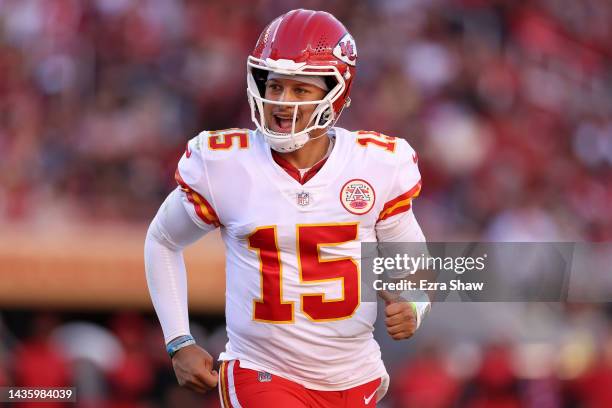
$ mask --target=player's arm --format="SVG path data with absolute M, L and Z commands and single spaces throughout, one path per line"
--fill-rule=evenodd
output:
M 376 227 L 377 239 L 379 243 L 402 243 L 412 243 L 406 246 L 406 252 L 422 251 L 427 252 L 425 243 L 426 239 L 416 218 L 412 207 L 414 199 L 419 195 L 421 188 L 421 178 L 416 161 L 416 154 L 407 143 L 403 142 L 398 146 L 400 158 L 389 197 L 380 214 Z M 379 291 L 379 295 L 386 303 L 385 311 L 386 317 L 385 322 L 389 335 L 396 340 L 409 338 L 413 335 L 430 309 L 430 300 L 427 294 L 411 291 L 410 299 L 406 299 L 400 292 Z M 427 278 L 425 271 L 418 271 L 410 277 L 416 281 Z M 406 276 L 395 276 L 391 278 L 403 278 Z M 422 248 L 414 243 L 423 243 Z
M 173 365 L 179 384 L 200 392 L 205 392 L 217 385 L 218 375 L 213 369 L 213 360 L 209 353 L 195 344 L 189 330 L 187 299 L 187 279 L 182 250 L 219 225 L 218 220 L 214 223 L 207 218 L 200 218 L 205 208 L 195 207 L 210 205 L 206 199 L 194 189 L 203 184 L 193 177 L 198 174 L 193 167 L 201 166 L 198 159 L 186 162 L 184 156 L 177 171 L 177 181 L 180 185 L 165 200 L 149 227 L 145 242 L 145 264 L 147 284 L 152 301 L 163 331 L 168 352 L 171 356 Z M 181 172 L 186 174 L 187 181 L 180 176 Z
M 205 392 L 217 386 L 218 375 L 213 369 L 213 360 L 210 354 L 194 343 L 190 335 L 187 302 L 187 283 L 183 252 L 183 248 L 196 241 L 207 232 L 194 223 L 184 208 L 182 193 L 181 189 L 176 189 L 166 199 L 149 227 L 145 242 L 145 265 L 147 282 L 150 295 L 164 334 L 164 338 L 172 354 L 172 362 L 179 384 L 200 392 Z
M 378 295 L 386 302 L 385 312 L 386 316 L 385 322 L 389 335 L 396 340 L 406 339 L 412 336 L 420 326 L 430 308 L 430 299 L 426 293 L 418 291 L 410 291 L 409 297 L 399 292 L 381 290 Z M 403 214 L 395 216 L 395 219 L 378 227 L 377 236 L 379 242 L 402 242 L 409 243 L 404 252 L 422 251 L 426 254 L 425 238 L 412 210 Z M 408 277 L 416 282 L 422 279 L 431 280 L 431 273 L 427 271 L 417 271 Z M 406 279 L 406 276 L 398 276 L 389 277 L 390 280 L 399 279 Z M 422 249 L 415 243 L 423 243 Z

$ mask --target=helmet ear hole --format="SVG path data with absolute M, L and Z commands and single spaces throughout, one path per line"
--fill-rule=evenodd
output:
M 265 93 L 265 88 L 267 79 L 269 72 L 269 71 L 261 69 L 256 68 L 252 68 L 252 74 L 258 89 L 260 96 L 264 97 Z
M 321 115 L 317 125 L 321 126 L 326 123 L 329 119 L 331 114 L 331 110 L 329 109 L 325 109 L 325 112 L 322 114 Z
M 321 115 L 318 121 L 317 125 L 321 126 L 329 120 L 333 113 L 333 108 L 325 108 L 324 112 Z M 324 75 L 323 78 L 327 87 L 329 91 L 333 90 L 338 84 L 338 80 L 332 76 Z
M 331 90 L 335 88 L 338 83 L 337 79 L 334 77 L 325 75 L 323 77 L 328 90 Z

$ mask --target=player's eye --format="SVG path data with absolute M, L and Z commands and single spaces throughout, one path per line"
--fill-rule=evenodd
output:
M 275 83 L 268 83 L 267 86 L 268 89 L 276 92 L 281 90 L 282 88 L 279 84 Z
M 310 93 L 310 91 L 304 88 L 298 87 L 299 88 L 295 88 L 294 91 L 297 95 L 306 95 Z

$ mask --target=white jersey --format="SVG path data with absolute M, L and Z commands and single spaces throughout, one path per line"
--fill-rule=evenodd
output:
M 410 210 L 412 198 L 419 194 L 420 179 L 415 152 L 406 141 L 370 132 L 352 132 L 334 127 L 330 133 L 335 135 L 336 143 L 327 160 L 314 176 L 291 175 L 281 167 L 261 135 L 255 131 L 240 129 L 201 133 L 190 141 L 177 169 L 177 180 L 187 195 L 186 207 L 193 221 L 206 231 L 220 226 L 226 249 L 226 317 L 229 342 L 220 360 L 239 359 L 242 367 L 269 372 L 317 390 L 343 390 L 380 378 L 388 379 L 378 344 L 373 337 L 373 327 L 377 312 L 376 302 L 363 302 L 361 298 L 360 259 L 360 242 L 377 242 L 377 231 L 396 216 Z M 413 237 L 416 242 L 423 239 L 422 235 Z

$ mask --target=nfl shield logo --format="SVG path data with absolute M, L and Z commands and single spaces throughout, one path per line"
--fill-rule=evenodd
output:
M 301 206 L 305 206 L 309 204 L 309 193 L 307 192 L 301 192 L 297 194 L 297 204 Z
M 259 371 L 258 374 L 258 381 L 261 382 L 269 382 L 272 380 L 272 376 L 270 373 Z

